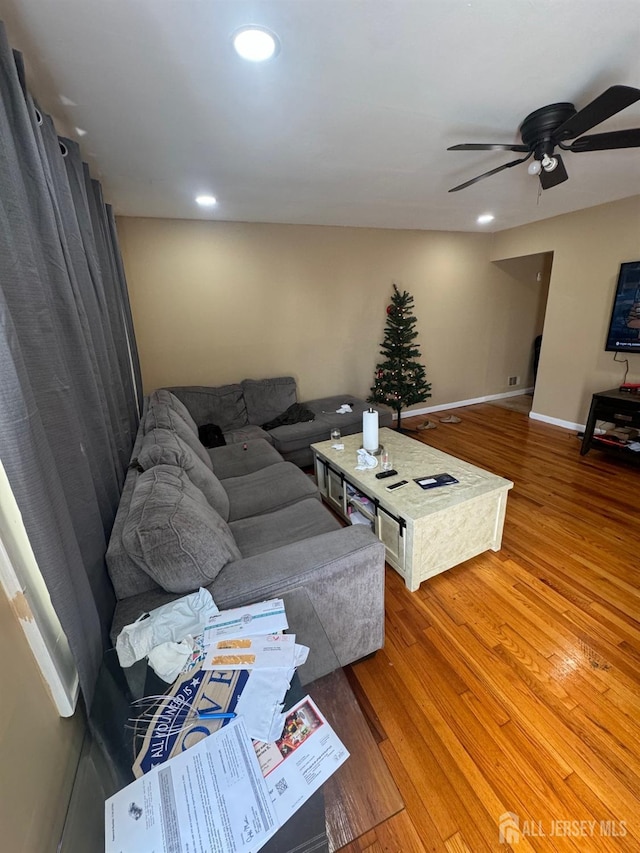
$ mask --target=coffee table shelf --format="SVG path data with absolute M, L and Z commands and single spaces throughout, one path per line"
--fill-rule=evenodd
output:
M 390 453 L 397 476 L 384 480 L 375 479 L 379 469 L 356 471 L 357 451 L 362 445 L 362 434 L 342 438 L 345 450 L 334 450 L 331 440 L 312 445 L 318 485 L 325 501 L 345 519 L 349 518 L 348 507 L 354 500 L 349 494 L 349 487 L 369 499 L 374 507 L 373 518 L 374 531 L 385 545 L 387 562 L 402 575 L 408 588 L 415 592 L 421 582 L 486 550 L 500 550 L 508 492 L 513 486 L 512 482 L 428 446 L 393 430 L 380 429 L 380 441 Z M 424 491 L 413 479 L 446 472 L 457 479 L 459 483 Z M 403 479 L 410 482 L 394 492 L 387 491 L 386 486 Z

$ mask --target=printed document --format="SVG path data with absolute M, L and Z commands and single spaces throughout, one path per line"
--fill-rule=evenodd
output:
M 279 823 L 284 824 L 297 810 L 349 757 L 349 753 L 332 728 L 311 698 L 307 695 L 287 713 L 281 737 L 272 743 L 254 741 L 254 747 L 274 805 Z
M 105 853 L 173 853 L 178 850 L 193 853 L 256 853 L 280 826 L 251 740 L 246 732 L 242 718 L 238 717 L 231 723 L 160 766 L 155 767 L 105 802 Z
M 307 695 L 287 713 L 281 736 L 274 742 L 251 741 L 240 716 L 224 727 L 160 764 L 151 767 L 149 771 L 105 802 L 105 853 L 256 853 L 303 804 L 349 757 L 348 751 L 311 698 Z

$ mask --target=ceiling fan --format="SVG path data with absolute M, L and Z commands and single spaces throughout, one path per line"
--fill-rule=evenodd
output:
M 570 103 L 565 102 L 550 104 L 534 111 L 525 118 L 519 128 L 522 144 L 471 143 L 454 145 L 446 150 L 467 151 L 501 150 L 526 153 L 524 157 L 505 163 L 453 188 L 448 192 L 457 192 L 499 172 L 534 158 L 528 168 L 529 174 L 538 175 L 542 189 L 548 189 L 568 180 L 568 175 L 560 154 L 555 152 L 556 148 L 577 153 L 581 152 L 640 147 L 640 128 L 587 135 L 581 135 L 640 99 L 640 89 L 621 85 L 613 85 L 579 111 Z

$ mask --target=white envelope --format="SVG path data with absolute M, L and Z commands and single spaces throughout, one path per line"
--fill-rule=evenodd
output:
M 255 636 L 273 634 L 287 629 L 288 625 L 283 599 L 272 599 L 255 604 L 223 611 L 211 617 L 205 627 L 204 636 L 204 642 L 206 646 L 218 639 L 229 637 Z
M 273 634 L 265 636 L 220 639 L 208 646 L 206 659 L 201 667 L 206 670 L 223 670 L 252 669 L 258 667 L 278 667 L 293 668 L 296 662 L 295 657 L 296 652 L 295 635 L 290 634 L 286 635 Z

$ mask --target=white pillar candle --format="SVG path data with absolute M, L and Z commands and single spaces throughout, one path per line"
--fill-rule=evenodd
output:
M 378 411 L 371 409 L 363 413 L 363 446 L 368 452 L 372 452 L 378 449 Z

